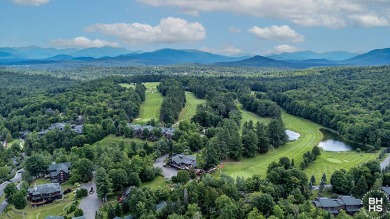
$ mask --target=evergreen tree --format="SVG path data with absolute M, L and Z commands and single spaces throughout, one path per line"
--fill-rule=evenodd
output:
M 269 149 L 269 141 L 266 129 L 263 123 L 257 122 L 256 125 L 256 133 L 258 137 L 258 149 L 259 153 L 267 153 Z
M 204 160 L 204 167 L 206 170 L 215 167 L 218 163 L 218 158 L 217 153 L 210 140 L 210 142 L 206 145 L 205 150 L 203 150 L 202 156 Z
M 278 119 L 274 119 L 269 123 L 268 128 L 268 136 L 270 140 L 270 144 L 275 148 L 279 148 L 278 147 L 283 145 L 287 142 L 288 138 L 288 137 L 285 131 L 286 131 L 283 122 L 279 117 Z
M 243 152 L 243 156 L 246 157 L 252 157 L 256 155 L 258 144 L 258 138 L 256 134 L 253 130 L 249 129 L 244 129 L 243 132 L 242 138 Z
M 359 180 L 355 186 L 353 192 L 354 196 L 360 198 L 367 192 L 368 188 L 366 178 L 363 176 L 361 176 Z
M 327 180 L 326 173 L 323 173 L 321 180 L 321 182 L 322 180 L 325 184 Z
M 116 203 L 115 210 L 115 215 L 119 217 L 122 213 L 122 209 L 119 203 Z
M 311 184 L 315 184 L 316 180 L 314 175 L 313 176 L 312 174 L 311 179 L 310 181 L 313 183 Z
M 13 194 L 11 200 L 12 200 L 12 204 L 16 207 L 14 208 L 21 210 L 19 209 L 23 209 L 25 208 L 27 204 L 26 197 L 22 191 L 17 191 L 17 192 Z

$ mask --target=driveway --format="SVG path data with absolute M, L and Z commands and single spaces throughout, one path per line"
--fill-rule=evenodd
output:
M 165 159 L 167 159 L 169 155 L 167 154 L 164 155 L 156 159 L 155 163 L 153 165 L 154 167 L 158 167 L 162 169 L 162 173 L 164 177 L 169 179 L 173 177 L 171 176 L 176 176 L 178 171 L 177 169 L 170 167 L 164 167 L 165 161 Z
M 330 184 L 325 184 L 324 186 L 325 190 L 326 188 L 330 188 L 333 186 Z M 313 186 L 313 190 L 319 190 L 319 186 Z
M 390 165 L 390 154 L 388 155 L 387 156 L 380 164 L 381 170 L 385 169 L 386 167 Z
M 93 194 L 89 194 L 88 196 L 81 200 L 79 208 L 83 210 L 85 218 L 88 219 L 95 219 L 95 215 L 101 205 L 101 201 L 97 196 L 96 188 L 96 184 L 94 182 L 90 182 L 90 183 L 83 184 L 79 187 L 84 188 L 85 188 L 89 191 L 92 186 L 95 192 Z

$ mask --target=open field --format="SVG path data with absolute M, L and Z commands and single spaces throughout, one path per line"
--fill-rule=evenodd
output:
M 280 157 L 286 156 L 291 159 L 293 158 L 296 166 L 298 166 L 302 161 L 304 153 L 310 150 L 320 142 L 322 138 L 322 133 L 318 130 L 321 126 L 308 120 L 303 119 L 283 112 L 282 117 L 287 129 L 300 133 L 300 137 L 297 141 L 289 142 L 285 145 L 277 149 L 271 150 L 266 154 L 259 155 L 253 158 L 248 159 L 244 159 L 239 162 L 229 162 L 225 163 L 222 172 L 233 177 L 241 176 L 244 177 L 249 177 L 255 174 L 259 174 L 263 177 L 265 177 L 268 165 L 273 161 L 278 161 Z M 341 153 L 333 152 L 323 152 L 323 154 L 317 158 L 314 164 L 312 164 L 305 170 L 309 178 L 313 173 L 317 179 L 320 179 L 324 171 L 327 175 L 328 179 L 335 170 L 343 168 L 348 169 L 361 163 L 368 160 L 374 159 L 379 155 L 376 153 L 372 154 L 351 152 L 345 152 Z
M 121 83 L 119 85 L 126 88 L 135 88 L 135 84 Z
M 269 118 L 261 117 L 257 115 L 256 114 L 243 109 L 243 108 L 242 104 L 238 103 L 237 102 L 237 106 L 240 111 L 241 111 L 242 115 L 242 120 L 241 125 L 243 125 L 246 121 L 250 121 L 251 120 L 255 123 L 259 121 L 260 122 L 266 124 L 267 124 L 273 119 Z
M 158 92 L 156 87 L 160 83 L 156 82 L 149 82 L 144 84 L 147 89 L 146 90 L 146 96 L 145 101 L 141 104 L 140 111 L 140 117 L 134 120 L 134 123 L 139 124 L 144 124 L 152 119 L 159 120 L 160 116 L 161 105 L 163 101 L 163 96 Z
M 7 143 L 7 148 L 11 148 L 11 147 L 14 143 L 19 144 L 20 144 L 21 141 L 19 139 L 15 139 L 11 142 Z
M 179 117 L 179 121 L 186 120 L 191 120 L 194 115 L 196 114 L 196 110 L 197 106 L 201 104 L 206 103 L 206 100 L 197 98 L 193 93 L 189 92 L 185 92 L 186 98 L 186 104 L 185 106 L 180 113 Z
M 153 180 L 154 181 L 142 183 L 141 187 L 148 187 L 152 189 L 164 189 L 168 190 L 169 188 L 168 184 L 162 176 L 159 176 L 157 177 Z

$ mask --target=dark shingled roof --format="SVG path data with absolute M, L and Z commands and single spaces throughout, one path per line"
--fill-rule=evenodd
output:
M 337 200 L 331 199 L 324 197 L 322 197 L 317 200 L 320 203 L 321 207 L 326 208 L 339 207 L 340 205 L 340 204 Z
M 338 202 L 342 205 L 348 205 L 346 206 L 356 205 L 361 205 L 362 203 L 363 202 L 359 199 L 354 198 L 356 197 L 348 196 L 341 196 L 338 198 Z
M 28 189 L 28 192 L 33 194 L 34 195 L 46 194 L 58 192 L 60 191 L 60 192 L 62 191 L 61 187 L 59 183 L 47 183 L 49 184 L 36 185 L 35 187 L 31 188 Z
M 69 173 L 69 168 L 71 167 L 71 163 L 69 162 L 65 163 L 53 164 L 49 165 L 48 170 L 50 172 L 50 176 L 52 177 L 54 176 L 58 176 L 58 174 L 59 174 L 61 170 L 67 173 Z
M 381 187 L 382 190 L 389 195 L 390 195 L 390 187 Z
M 48 216 L 44 219 L 64 219 L 64 217 L 62 216 Z
M 198 166 L 197 165 L 195 156 L 189 155 L 178 154 L 172 157 L 172 161 L 176 163 L 176 164 L 180 164 L 191 165 L 194 167 Z

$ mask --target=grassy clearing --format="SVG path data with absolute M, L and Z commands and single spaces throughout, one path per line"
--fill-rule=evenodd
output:
M 145 101 L 141 104 L 140 111 L 140 117 L 134 120 L 134 123 L 139 124 L 144 124 L 152 119 L 159 120 L 160 116 L 161 105 L 163 101 L 163 96 L 158 91 L 156 87 L 160 83 L 156 82 L 147 82 L 149 83 L 144 83 L 145 87 L 147 88 Z
M 243 109 L 243 108 L 242 104 L 238 103 L 237 102 L 237 106 L 240 111 L 241 111 L 242 115 L 242 121 L 241 125 L 243 125 L 246 121 L 250 121 L 251 120 L 255 123 L 260 122 L 266 124 L 270 123 L 270 122 L 272 119 L 271 118 L 261 117 L 253 113 Z
M 282 117 L 287 129 L 300 133 L 300 137 L 297 141 L 289 142 L 280 148 L 269 151 L 267 154 L 261 155 L 248 159 L 244 159 L 239 162 L 228 162 L 224 164 L 224 168 L 222 172 L 235 178 L 236 176 L 249 177 L 255 174 L 259 174 L 265 177 L 268 165 L 273 161 L 278 161 L 280 157 L 286 156 L 291 159 L 293 158 L 296 166 L 300 164 L 304 153 L 310 150 L 320 142 L 322 138 L 322 134 L 319 130 L 321 126 L 308 120 L 303 119 L 283 112 Z M 316 179 L 320 179 L 323 173 L 326 172 L 328 179 L 335 170 L 343 168 L 348 169 L 361 163 L 368 160 L 375 159 L 378 155 L 377 153 L 373 154 L 350 152 L 336 153 L 338 152 L 323 152 L 323 154 L 311 165 L 305 171 L 309 177 L 313 174 L 315 175 Z M 265 119 L 259 118 L 257 119 L 261 121 Z
M 150 182 L 142 183 L 141 187 L 148 187 L 152 189 L 161 189 L 168 190 L 169 188 L 168 184 L 162 176 L 159 176 L 154 179 L 154 180 Z
M 196 109 L 198 105 L 206 103 L 206 100 L 197 98 L 193 93 L 189 92 L 185 92 L 186 98 L 186 104 L 185 106 L 180 113 L 179 117 L 179 121 L 187 120 L 191 120 L 192 118 L 196 113 Z
M 135 84 L 121 83 L 119 85 L 128 89 L 131 88 L 135 88 Z

